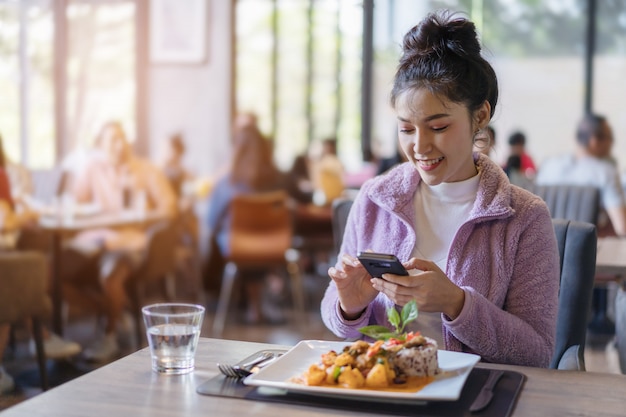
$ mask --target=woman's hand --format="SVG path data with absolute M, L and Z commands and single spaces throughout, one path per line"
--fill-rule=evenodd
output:
M 337 288 L 340 302 L 340 306 L 346 319 L 355 319 L 359 317 L 367 306 L 374 300 L 379 291 L 373 287 L 371 281 L 371 277 L 358 260 L 358 259 L 348 255 L 343 255 L 341 259 L 342 265 L 341 269 L 333 267 L 329 268 L 328 274 L 335 283 Z
M 416 275 L 402 276 L 390 274 L 383 274 L 384 279 L 376 278 L 371 279 L 372 288 L 385 294 L 398 305 L 402 306 L 414 298 L 420 311 L 429 312 L 443 312 L 451 319 L 455 319 L 460 313 L 464 303 L 465 295 L 464 291 L 453 283 L 434 262 L 413 258 L 403 264 L 407 270 L 416 269 L 423 271 Z

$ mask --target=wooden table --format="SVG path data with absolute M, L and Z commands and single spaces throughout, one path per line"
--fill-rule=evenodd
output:
M 50 232 L 52 237 L 51 250 L 52 267 L 51 290 L 53 309 L 52 325 L 55 332 L 59 335 L 63 335 L 62 304 L 61 263 L 61 256 L 63 240 L 84 230 L 100 228 L 115 228 L 139 226 L 144 227 L 164 219 L 162 215 L 156 215 L 151 213 L 143 214 L 132 211 L 119 213 L 105 213 L 87 216 L 65 217 L 57 215 L 43 216 L 39 219 L 39 227 L 43 230 Z
M 295 417 L 302 416 L 325 417 L 364 414 L 338 410 L 208 396 L 197 394 L 196 387 L 218 374 L 216 362 L 234 363 L 262 349 L 288 348 L 283 346 L 246 342 L 201 338 L 196 357 L 196 369 L 193 373 L 181 376 L 170 376 L 158 375 L 151 371 L 149 350 L 146 348 L 8 409 L 1 413 L 1 417 L 74 416 L 164 416 L 264 416 L 268 417 L 285 416 Z M 624 416 L 626 412 L 626 376 L 621 375 L 552 370 L 510 366 L 479 364 L 480 367 L 508 369 L 524 373 L 527 378 L 513 413 L 513 417 L 584 416 Z
M 623 281 L 626 276 L 626 239 L 615 237 L 603 237 L 598 239 L 598 245 L 596 263 L 596 274 L 615 277 L 619 281 Z

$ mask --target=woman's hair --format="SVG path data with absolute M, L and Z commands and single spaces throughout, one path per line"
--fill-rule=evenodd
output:
M 603 126 L 606 122 L 606 118 L 603 116 L 589 113 L 585 115 L 579 123 L 576 134 L 577 140 L 580 145 L 587 147 L 592 136 L 598 135 L 601 131 Z
M 395 107 L 398 97 L 407 90 L 426 89 L 433 94 L 457 103 L 464 103 L 472 114 L 487 100 L 491 106 L 491 116 L 493 116 L 498 98 L 497 77 L 492 67 L 481 55 L 481 50 L 474 24 L 466 19 L 446 11 L 431 13 L 405 35 L 403 41 L 403 53 L 399 63 L 395 77 L 390 99 L 392 106 Z
M 94 145 L 97 147 L 101 147 L 105 132 L 109 129 L 113 129 L 116 131 L 116 135 L 122 137 L 127 144 L 128 140 L 121 122 L 113 120 L 104 123 L 100 129 L 95 139 Z
M 272 154 L 271 142 L 264 137 L 255 125 L 244 125 L 236 128 L 234 134 L 234 140 L 235 148 L 233 156 L 233 163 L 230 176 L 231 183 L 247 184 L 251 190 L 260 191 L 274 187 L 279 179 L 279 173 L 273 161 Z

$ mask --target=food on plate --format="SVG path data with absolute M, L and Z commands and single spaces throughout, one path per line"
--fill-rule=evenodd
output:
M 333 386 L 354 389 L 366 389 L 402 391 L 417 391 L 430 382 L 439 371 L 437 356 L 437 343 L 432 339 L 424 336 L 417 332 L 404 332 L 405 325 L 417 318 L 417 306 L 413 301 L 404 306 L 400 315 L 393 307 L 387 311 L 388 319 L 395 328 L 395 332 L 383 326 L 368 326 L 359 330 L 365 334 L 378 340 L 372 343 L 360 340 L 348 345 L 340 352 L 330 351 L 322 355 L 319 362 L 311 365 L 305 373 L 293 381 L 311 386 Z

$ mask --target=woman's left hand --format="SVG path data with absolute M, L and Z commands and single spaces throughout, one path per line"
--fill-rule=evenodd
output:
M 384 273 L 383 278 L 374 278 L 370 280 L 375 289 L 385 294 L 398 305 L 403 306 L 414 298 L 420 311 L 429 312 L 443 312 L 451 319 L 455 319 L 460 313 L 464 304 L 465 294 L 463 290 L 452 282 L 436 264 L 430 261 L 412 258 L 403 265 L 408 270 L 417 269 L 422 271 L 414 275 L 404 276 Z

